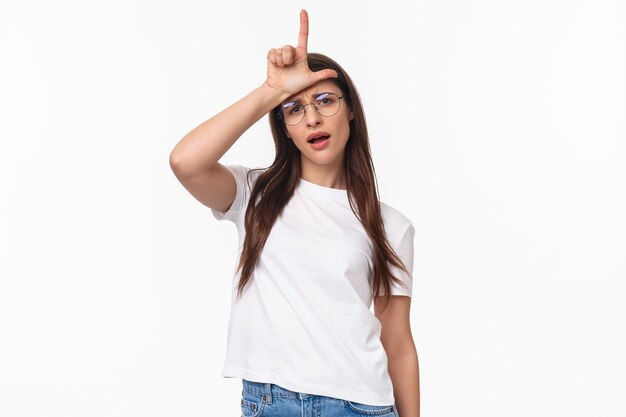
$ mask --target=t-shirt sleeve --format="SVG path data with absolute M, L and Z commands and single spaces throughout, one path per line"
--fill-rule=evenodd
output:
M 412 297 L 413 277 L 414 255 L 414 241 L 415 229 L 411 222 L 400 236 L 399 240 L 389 242 L 409 271 L 409 274 L 397 267 L 389 263 L 390 273 L 395 277 L 400 279 L 406 286 L 405 288 L 391 280 L 391 295 L 402 295 Z M 383 288 L 381 286 L 381 294 L 385 293 Z
M 211 208 L 211 211 L 214 217 L 218 220 L 227 220 L 237 224 L 240 218 L 245 212 L 248 202 L 252 184 L 247 184 L 247 174 L 252 168 L 236 164 L 224 165 L 234 176 L 236 184 L 236 196 L 230 208 L 226 211 L 221 211 Z

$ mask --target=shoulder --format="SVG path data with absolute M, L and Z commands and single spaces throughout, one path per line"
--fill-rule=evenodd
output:
M 380 200 L 381 213 L 386 230 L 398 230 L 403 231 L 407 229 L 412 223 L 411 219 L 399 210 L 396 208 Z
M 412 240 L 414 233 L 414 228 L 411 219 L 395 207 L 380 201 L 381 213 L 386 236 L 391 245 L 395 248 L 401 245 L 408 240 Z
M 256 181 L 261 174 L 265 172 L 266 168 L 256 167 L 250 167 L 245 165 L 239 164 L 228 164 L 224 166 L 231 171 L 238 183 L 242 185 L 247 185 L 249 189 Z

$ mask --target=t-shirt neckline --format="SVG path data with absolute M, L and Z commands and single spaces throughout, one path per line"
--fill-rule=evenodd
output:
M 348 193 L 346 189 L 338 189 L 327 187 L 317 184 L 311 182 L 299 177 L 299 188 L 304 194 L 313 195 L 326 198 L 329 198 L 340 201 L 348 201 Z

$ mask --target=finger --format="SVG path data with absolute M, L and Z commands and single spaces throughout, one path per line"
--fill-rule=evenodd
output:
M 276 53 L 276 57 L 277 65 L 280 67 L 284 67 L 285 65 L 283 59 L 282 53 L 282 49 L 278 49 Z
M 269 50 L 268 55 L 267 57 L 270 62 L 274 65 L 276 65 L 275 50 L 274 48 L 273 48 Z
M 313 83 L 329 78 L 337 78 L 338 76 L 337 72 L 335 70 L 329 69 L 325 69 L 313 73 L 313 77 L 314 81 Z
M 283 48 L 283 52 L 282 56 L 284 64 L 287 65 L 291 65 L 294 54 L 293 47 L 289 45 L 285 45 Z
M 307 49 L 308 35 L 308 15 L 305 9 L 302 9 L 300 13 L 300 28 L 298 42 L 297 47 L 300 48 Z

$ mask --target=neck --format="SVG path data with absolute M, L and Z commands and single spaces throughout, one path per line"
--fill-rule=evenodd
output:
M 316 165 L 302 164 L 302 170 L 301 177 L 305 180 L 318 185 L 330 188 L 339 189 L 347 189 L 343 166 L 339 165 L 338 166 L 326 165 Z

